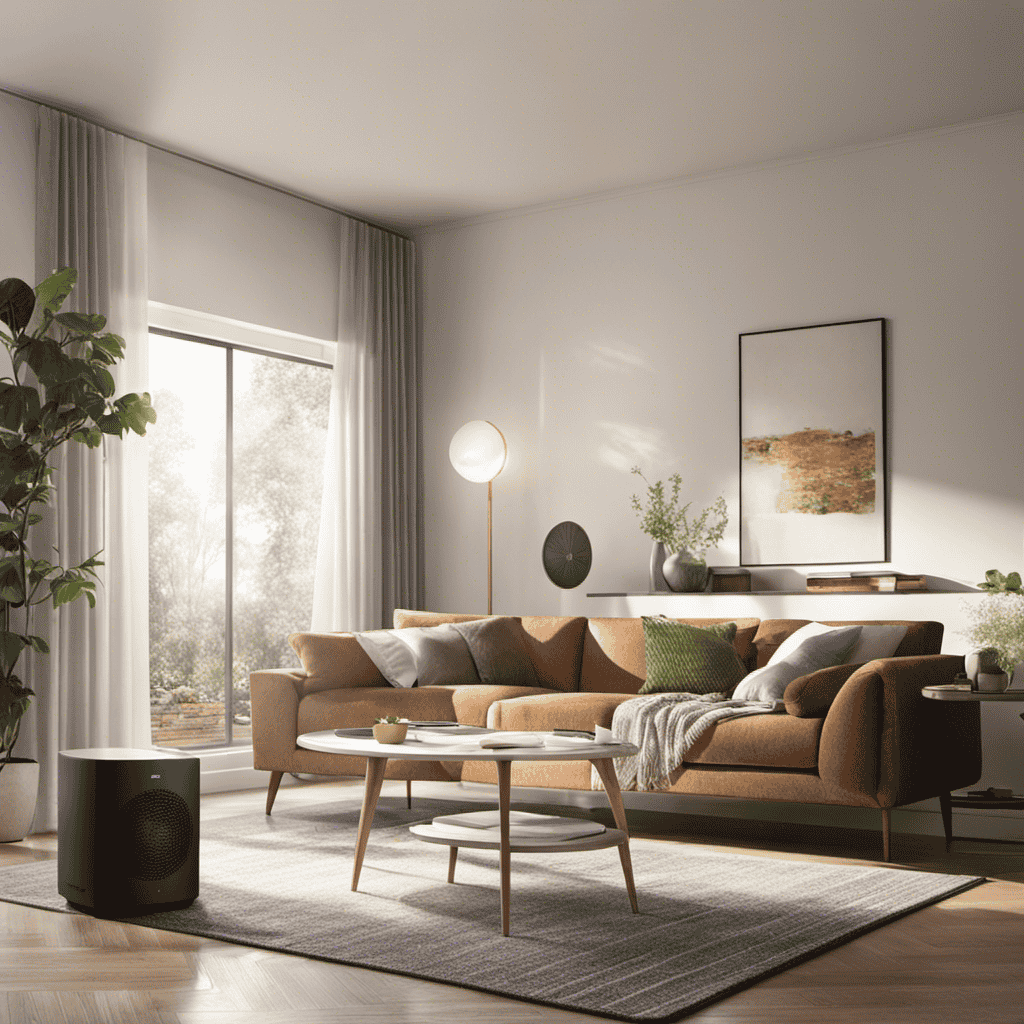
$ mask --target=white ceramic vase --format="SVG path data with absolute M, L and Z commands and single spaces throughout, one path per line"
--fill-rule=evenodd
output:
M 39 779 L 39 763 L 33 760 L 15 758 L 0 770 L 0 842 L 15 842 L 23 840 L 30 832 L 35 814 Z
M 677 592 L 695 593 L 703 591 L 707 584 L 709 570 L 705 562 L 692 562 L 687 552 L 681 551 L 668 556 L 663 565 L 663 572 L 666 583 L 671 590 Z

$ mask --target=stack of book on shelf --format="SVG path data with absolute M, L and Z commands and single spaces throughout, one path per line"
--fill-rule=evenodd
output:
M 510 823 L 509 832 L 511 842 L 520 845 L 544 845 L 605 833 L 605 827 L 599 823 L 568 817 L 553 816 L 521 811 L 510 811 L 509 818 Z M 486 810 L 475 812 L 438 816 L 432 819 L 433 829 L 447 838 L 497 842 L 500 838 L 499 810 Z
M 873 570 L 864 572 L 817 573 L 806 576 L 806 589 L 810 592 L 886 592 L 927 591 L 926 576 Z

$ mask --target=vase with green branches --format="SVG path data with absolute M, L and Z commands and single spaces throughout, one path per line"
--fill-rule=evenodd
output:
M 94 607 L 100 551 L 74 566 L 61 566 L 59 550 L 53 562 L 32 548 L 31 533 L 55 492 L 54 465 L 57 455 L 70 443 L 99 447 L 105 435 L 122 438 L 128 430 L 144 436 L 147 425 L 156 421 L 149 394 L 128 393 L 115 398 L 115 383 L 109 369 L 124 358 L 124 338 L 105 331 L 106 317 L 96 313 L 60 312 L 78 280 L 76 270 L 65 267 L 46 278 L 34 289 L 17 277 L 0 281 L 0 336 L 9 360 L 7 375 L 0 377 L 0 771 L 11 762 L 24 715 L 34 694 L 18 672 L 19 661 L 27 648 L 43 656 L 50 652 L 45 638 L 32 634 L 31 609 L 47 601 L 54 609 L 84 597 Z
M 691 585 L 675 587 L 671 589 L 702 589 L 703 584 L 695 585 L 699 580 L 706 580 L 707 572 L 705 561 L 706 551 L 721 542 L 728 520 L 727 507 L 723 495 L 691 520 L 689 513 L 692 502 L 681 504 L 682 475 L 676 473 L 669 477 L 670 492 L 666 493 L 664 481 L 649 482 L 639 467 L 632 467 L 632 473 L 640 477 L 647 485 L 646 503 L 636 493 L 631 497 L 632 506 L 640 521 L 641 530 L 654 541 L 655 550 L 652 554 L 652 589 L 659 589 L 659 574 L 664 581 L 664 564 L 671 557 L 675 566 L 693 566 L 693 570 L 679 570 Z M 662 545 L 663 555 L 657 548 Z

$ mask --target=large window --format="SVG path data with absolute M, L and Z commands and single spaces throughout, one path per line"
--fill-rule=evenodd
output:
M 150 331 L 150 387 L 159 421 L 149 430 L 150 634 L 150 676 L 153 740 L 158 746 L 218 746 L 250 742 L 249 672 L 297 663 L 286 636 L 309 627 L 319 519 L 331 372 L 326 364 L 254 351 L 170 332 Z

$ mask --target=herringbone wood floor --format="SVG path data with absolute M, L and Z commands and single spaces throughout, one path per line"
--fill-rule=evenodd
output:
M 79 1024 L 322 1024 L 346 1022 L 365 1024 L 563 1024 L 600 1020 L 436 984 L 134 926 L 0 903 L 0 1023 Z M 920 869 L 982 874 L 991 882 L 916 913 L 722 1001 L 686 1019 L 694 1024 L 983 1024 L 1024 1023 L 1024 845 L 956 842 L 950 855 L 937 838 L 894 835 L 893 861 Z M 877 856 L 878 835 L 847 831 L 771 826 L 695 817 L 631 816 L 633 834 L 760 855 L 827 861 L 864 862 Z M 360 782 L 334 782 L 282 789 L 277 806 L 358 797 Z M 255 791 L 203 797 L 203 818 L 263 810 L 264 793 Z M 0 848 L 0 864 L 56 856 L 56 838 L 52 833 Z M 388 783 L 394 796 L 404 793 L 402 783 Z

